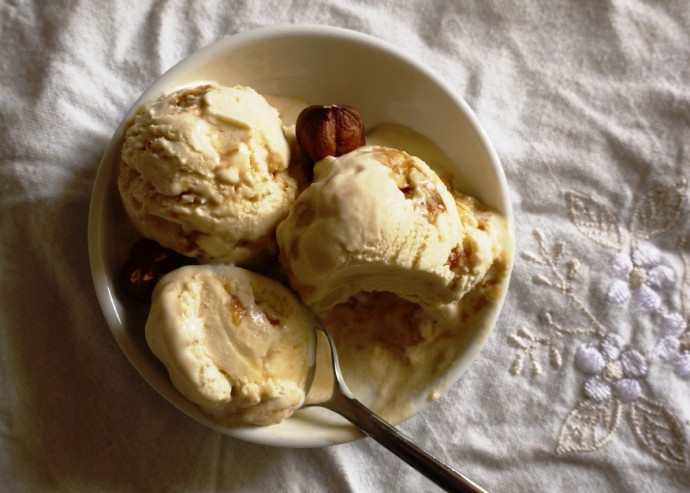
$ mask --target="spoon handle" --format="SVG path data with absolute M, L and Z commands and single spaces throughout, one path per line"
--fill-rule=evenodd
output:
M 362 431 L 420 472 L 436 484 L 447 491 L 467 493 L 488 493 L 484 489 L 448 465 L 418 447 L 403 434 L 354 398 L 336 391 L 330 401 L 322 405 L 344 417 L 359 427 Z

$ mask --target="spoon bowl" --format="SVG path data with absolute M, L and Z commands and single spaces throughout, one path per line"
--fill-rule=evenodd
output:
M 446 463 L 420 448 L 407 437 L 355 398 L 345 382 L 340 367 L 335 342 L 318 318 L 315 317 L 318 323 L 316 327 L 317 351 L 320 344 L 327 344 L 329 368 L 323 370 L 318 364 L 324 360 L 316 359 L 315 378 L 310 382 L 311 386 L 308 393 L 303 407 L 320 406 L 339 414 L 355 425 L 364 433 L 393 453 L 445 490 L 466 493 L 487 493 L 483 488 Z M 318 386 L 313 383 L 317 381 L 317 376 L 321 379 Z

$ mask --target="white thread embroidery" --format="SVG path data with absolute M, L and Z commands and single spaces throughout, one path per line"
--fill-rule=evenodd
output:
M 642 243 L 636 247 L 630 256 L 624 253 L 620 253 L 614 256 L 611 267 L 614 279 L 609 287 L 607 296 L 609 301 L 616 304 L 622 304 L 632 299 L 634 308 L 641 312 L 649 312 L 658 311 L 661 306 L 662 301 L 657 291 L 663 289 L 667 289 L 674 285 L 675 277 L 673 270 L 661 263 L 661 254 L 654 246 L 648 243 Z
M 577 347 L 573 364 L 585 378 L 582 385 L 582 395 L 561 426 L 556 445 L 558 454 L 589 452 L 600 449 L 613 438 L 621 420 L 626 418 L 642 447 L 659 460 L 679 466 L 687 466 L 688 445 L 684 431 L 674 414 L 662 404 L 648 397 L 654 382 L 648 381 L 648 368 L 656 362 L 668 363 L 679 378 L 690 378 L 690 332 L 687 327 L 690 316 L 690 256 L 685 247 L 686 237 L 678 241 L 678 252 L 684 266 L 680 289 L 682 312 L 667 309 L 662 295 L 677 287 L 675 272 L 667 265 L 661 253 L 649 240 L 671 230 L 681 216 L 685 201 L 686 180 L 682 179 L 671 186 L 659 185 L 651 189 L 636 201 L 626 228 L 610 209 L 590 196 L 574 192 L 565 193 L 572 223 L 586 237 L 601 247 L 614 251 L 610 266 L 611 278 L 607 285 L 606 298 L 612 311 L 629 306 L 636 317 L 651 317 L 659 331 L 655 346 L 646 351 L 631 347 L 620 334 L 607 328 L 576 292 L 576 283 L 583 280 L 580 274 L 580 262 L 576 259 L 563 260 L 566 254 L 565 242 L 559 241 L 550 249 L 543 233 L 536 229 L 534 233 L 539 247 L 538 253 L 524 252 L 522 258 L 542 269 L 532 278 L 535 284 L 561 293 L 577 310 L 585 321 L 579 327 L 566 327 L 557 322 L 551 312 L 543 313 L 541 326 L 548 330 L 543 336 L 524 326 L 508 337 L 508 343 L 518 350 L 509 371 L 514 376 L 522 374 L 527 361 L 533 376 L 543 373 L 540 353 L 546 349 L 551 368 L 561 369 L 563 340 L 567 338 L 585 339 Z M 645 330 L 635 325 L 630 330 Z
M 612 333 L 607 335 L 597 343 L 587 343 L 579 346 L 575 357 L 575 366 L 582 372 L 589 376 L 584 385 L 584 395 L 595 401 L 603 401 L 614 396 L 624 403 L 629 403 L 641 396 L 641 388 L 638 380 L 644 377 L 647 373 L 648 365 L 645 357 L 636 350 L 624 347 L 624 342 L 621 336 Z
M 673 311 L 673 313 L 662 315 L 660 322 L 660 337 L 657 343 L 656 352 L 660 358 L 673 365 L 676 375 L 685 379 L 690 379 L 690 332 L 687 331 L 688 327 L 687 323 L 679 313 Z

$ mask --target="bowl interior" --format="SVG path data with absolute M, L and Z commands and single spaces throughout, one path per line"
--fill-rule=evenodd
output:
M 352 426 L 323 409 L 304 409 L 280 425 L 264 428 L 221 428 L 206 418 L 173 388 L 163 368 L 148 349 L 143 333 L 148 308 L 131 300 L 120 289 L 117 279 L 127 243 L 125 219 L 116 187 L 116 175 L 124 125 L 141 105 L 179 86 L 209 79 L 226 85 L 245 84 L 264 94 L 301 97 L 311 104 L 346 103 L 358 108 L 368 128 L 380 123 L 395 123 L 407 126 L 431 138 L 457 166 L 458 187 L 507 215 L 510 222 L 512 216 L 505 179 L 496 155 L 470 109 L 446 84 L 426 68 L 389 45 L 375 38 L 339 28 L 290 26 L 262 29 L 222 39 L 182 61 L 152 84 L 123 119 L 103 157 L 94 186 L 89 222 L 89 247 L 93 277 L 98 297 L 108 324 L 125 354 L 146 380 L 169 401 L 200 422 L 233 436 L 260 443 L 296 447 L 322 446 L 350 441 L 361 436 Z M 450 385 L 462 374 L 481 348 L 499 312 L 500 302 L 486 312 L 484 328 L 472 334 L 448 379 Z M 428 404 L 424 398 L 415 404 L 419 411 Z

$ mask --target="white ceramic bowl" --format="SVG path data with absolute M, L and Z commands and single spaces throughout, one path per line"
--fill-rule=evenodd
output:
M 242 84 L 255 88 L 259 93 L 301 97 L 312 103 L 344 102 L 358 108 L 369 129 L 379 123 L 395 123 L 407 126 L 432 138 L 457 166 L 467 192 L 505 214 L 512 225 L 512 215 L 506 181 L 497 156 L 469 107 L 446 83 L 424 66 L 389 44 L 370 36 L 339 28 L 319 26 L 285 26 L 261 29 L 224 38 L 188 57 L 155 81 L 125 115 L 102 159 L 93 190 L 89 221 L 89 252 L 93 278 L 98 299 L 112 333 L 127 357 L 144 378 L 169 401 L 190 416 L 212 428 L 245 440 L 278 446 L 315 447 L 347 442 L 361 436 L 352 426 L 324 409 L 304 409 L 280 425 L 270 427 L 222 428 L 207 419 L 173 387 L 163 367 L 148 349 L 143 331 L 148 307 L 131 299 L 120 287 L 118 278 L 125 255 L 122 234 L 125 218 L 116 187 L 116 173 L 123 136 L 123 126 L 141 105 L 176 87 L 200 80 L 213 80 L 226 85 Z M 486 329 L 473 335 L 453 368 L 449 382 L 456 381 L 477 355 L 499 313 L 502 301 L 486 313 Z M 418 411 L 427 405 L 425 398 L 417 403 Z

